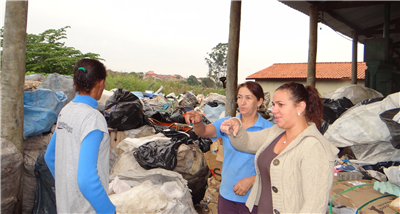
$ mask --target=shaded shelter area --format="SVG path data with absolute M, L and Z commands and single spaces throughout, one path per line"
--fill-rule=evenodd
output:
M 317 15 L 317 21 L 326 25 L 338 32 L 353 39 L 355 43 L 359 42 L 365 45 L 364 52 L 364 60 L 367 65 L 365 86 L 372 88 L 379 91 L 385 95 L 395 92 L 400 91 L 400 2 L 396 1 L 279 1 L 282 3 L 311 17 L 312 19 L 312 12 L 316 7 Z M 353 50 L 353 55 L 357 52 Z M 357 58 L 353 56 L 355 62 Z M 311 36 L 310 38 L 310 47 L 311 45 Z

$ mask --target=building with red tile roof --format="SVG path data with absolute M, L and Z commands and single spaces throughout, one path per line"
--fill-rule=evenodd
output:
M 306 84 L 308 63 L 276 63 L 247 77 L 246 80 L 250 80 L 253 79 L 263 87 L 264 91 L 270 92 L 272 96 L 277 87 L 287 82 L 291 82 L 292 81 Z M 325 93 L 333 91 L 341 87 L 351 84 L 351 70 L 352 62 L 321 62 L 316 64 L 316 87 L 321 95 Z M 364 86 L 365 78 L 365 71 L 367 68 L 365 62 L 357 62 L 357 84 Z

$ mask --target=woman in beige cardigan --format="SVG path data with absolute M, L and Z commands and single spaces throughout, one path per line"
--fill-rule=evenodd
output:
M 242 128 L 240 121 L 234 118 L 224 121 L 221 126 L 221 131 L 230 135 L 230 140 L 235 148 L 247 152 L 255 153 L 256 181 L 245 205 L 251 210 L 254 205 L 258 205 L 258 213 L 326 213 L 333 177 L 334 161 L 339 150 L 321 135 L 317 127 L 321 125 L 323 113 L 323 106 L 317 90 L 311 86 L 305 87 L 301 84 L 292 82 L 280 86 L 276 91 L 273 98 L 273 113 L 277 124 L 261 131 L 249 133 Z

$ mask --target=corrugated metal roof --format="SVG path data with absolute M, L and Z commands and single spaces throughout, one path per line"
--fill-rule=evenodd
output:
M 246 79 L 307 79 L 307 69 L 308 63 L 276 63 L 272 65 L 247 77 Z M 316 79 L 323 80 L 321 79 L 338 80 L 351 80 L 351 70 L 352 62 L 323 62 L 321 63 L 316 63 Z M 365 62 L 357 62 L 357 79 L 361 80 L 365 80 L 365 71 L 367 68 Z
M 364 44 L 365 39 L 370 38 L 383 38 L 383 28 L 385 9 L 385 4 L 390 3 L 390 33 L 389 37 L 393 40 L 395 52 L 400 56 L 400 1 L 320 1 L 286 1 L 278 0 L 282 3 L 309 16 L 309 10 L 311 5 L 318 5 L 319 11 L 319 21 L 346 36 L 352 38 L 353 32 L 355 29 L 359 35 L 358 39 L 360 43 Z M 364 35 L 364 31 L 369 29 L 374 26 L 375 31 Z

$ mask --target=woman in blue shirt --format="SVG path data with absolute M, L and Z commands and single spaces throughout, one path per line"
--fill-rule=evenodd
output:
M 211 124 L 206 125 L 202 122 L 201 115 L 196 111 L 189 111 L 186 116 L 186 123 L 193 123 L 194 132 L 199 136 L 211 138 L 216 141 L 220 136 L 223 140 L 223 151 L 224 157 L 222 169 L 222 178 L 219 191 L 218 208 L 218 213 L 223 214 L 225 213 L 230 214 L 235 213 L 240 214 L 257 213 L 257 207 L 255 206 L 251 213 L 245 204 L 255 179 L 254 154 L 243 152 L 236 149 L 232 146 L 229 140 L 229 136 L 221 132 L 220 127 L 222 122 L 230 118 L 229 116 L 218 120 Z M 257 110 L 264 100 L 264 95 L 262 87 L 258 83 L 249 81 L 239 85 L 237 89 L 237 101 L 240 113 L 237 117 L 242 123 L 244 128 L 250 132 L 258 131 L 272 126 L 273 124 L 261 117 Z
M 97 102 L 101 97 L 105 86 L 106 70 L 104 66 L 100 61 L 92 59 L 82 59 L 75 64 L 74 71 L 74 85 L 78 93 L 73 100 L 64 107 L 58 116 L 57 123 L 57 128 L 51 139 L 46 152 L 45 160 L 55 180 L 56 205 L 58 213 L 116 213 L 116 208 L 111 202 L 107 194 L 109 179 L 109 150 L 110 148 L 107 124 L 104 117 L 96 108 Z

